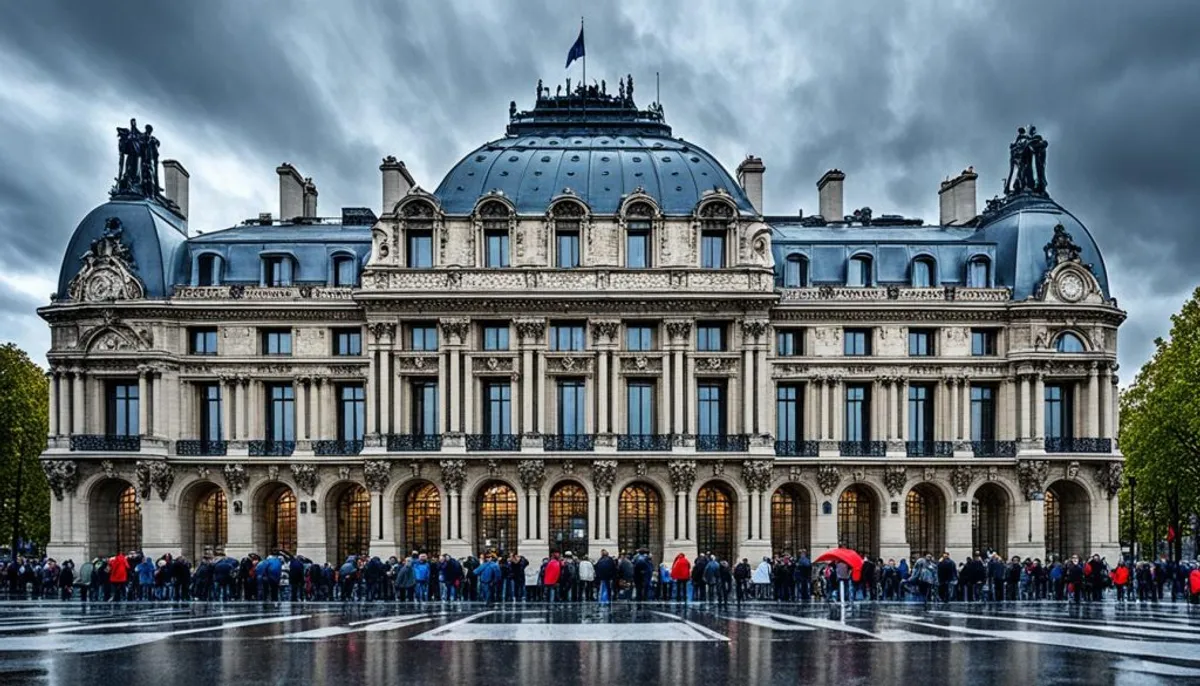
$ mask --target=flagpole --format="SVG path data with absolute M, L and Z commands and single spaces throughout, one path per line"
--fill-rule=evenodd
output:
M 584 40 L 584 53 L 582 57 L 583 81 L 583 108 L 585 119 L 586 117 L 587 87 L 586 74 L 586 42 L 584 28 L 584 17 L 581 15 L 581 36 Z

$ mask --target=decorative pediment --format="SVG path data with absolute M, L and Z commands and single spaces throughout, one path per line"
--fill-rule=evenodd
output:
M 1072 304 L 1087 303 L 1103 304 L 1105 300 L 1099 283 L 1094 273 L 1092 265 L 1083 263 L 1080 258 L 1081 249 L 1062 225 L 1058 224 L 1054 229 L 1054 236 L 1044 247 L 1046 258 L 1046 270 L 1034 293 L 1034 298 L 1042 301 Z
M 123 241 L 123 229 L 119 218 L 111 217 L 106 220 L 104 234 L 92 242 L 90 248 L 81 257 L 82 266 L 68 286 L 68 294 L 71 300 L 85 302 L 95 302 L 117 300 L 140 299 L 145 297 L 145 285 L 136 273 L 136 265 L 131 249 Z

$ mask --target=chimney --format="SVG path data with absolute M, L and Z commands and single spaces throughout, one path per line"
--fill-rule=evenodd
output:
M 311 177 L 304 178 L 303 193 L 303 216 L 306 218 L 315 218 L 318 216 L 317 211 L 317 201 L 318 191 Z
M 843 205 L 843 183 L 846 175 L 838 169 L 831 169 L 822 176 L 817 183 L 819 194 L 819 213 L 827 222 L 840 222 L 844 220 Z
M 280 205 L 279 221 L 288 222 L 304 215 L 304 180 L 296 169 L 290 163 L 284 162 L 276 170 L 279 177 Z
M 939 190 L 940 224 L 945 225 L 960 225 L 968 223 L 977 216 L 976 191 L 976 183 L 977 175 L 971 166 L 954 178 L 942 182 Z
M 393 156 L 384 157 L 379 168 L 382 174 L 382 214 L 388 214 L 392 213 L 396 205 L 409 191 L 415 184 L 403 161 L 399 161 Z
M 189 174 L 180 162 L 172 159 L 162 161 L 164 180 L 164 195 L 178 206 L 180 214 L 186 219 L 189 211 Z
M 759 214 L 763 214 L 763 175 L 765 171 L 765 167 L 761 159 L 752 155 L 748 155 L 737 168 L 737 175 L 738 181 L 747 195 L 755 211 Z

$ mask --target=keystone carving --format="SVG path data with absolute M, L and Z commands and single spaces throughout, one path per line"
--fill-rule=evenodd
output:
M 313 495 L 319 483 L 319 476 L 316 466 L 309 464 L 291 464 L 291 470 L 294 478 L 297 485 L 309 495 Z
M 957 495 L 961 496 L 965 496 L 971 485 L 974 479 L 973 469 L 965 465 L 959 465 L 953 469 L 950 475 L 950 482 Z
M 606 494 L 610 492 L 615 482 L 616 477 L 617 463 L 615 460 L 597 460 L 592 463 L 592 479 L 599 492 Z
M 451 460 L 440 460 L 439 465 L 441 470 L 442 480 L 448 491 L 456 493 L 460 491 L 466 480 L 467 474 L 466 469 L 466 461 L 462 459 L 453 459 Z
M 668 463 L 667 467 L 670 481 L 675 492 L 679 493 L 688 491 L 694 482 L 696 477 L 697 467 L 696 461 L 692 460 L 675 460 Z
M 107 478 L 115 478 L 116 474 L 115 466 L 111 460 L 103 460 L 100 464 L 100 468 Z
M 1070 461 L 1065 468 L 1065 477 L 1069 480 L 1074 480 L 1078 478 L 1080 470 L 1080 463 L 1077 461 Z
M 232 495 L 236 496 L 240 495 L 246 485 L 248 480 L 248 476 L 244 466 L 240 464 L 235 463 L 225 465 L 222 471 L 228 487 Z
M 140 499 L 144 500 L 148 498 L 151 492 L 151 474 L 149 462 L 140 461 L 135 462 L 135 473 L 137 485 L 137 492 Z
M 769 488 L 773 475 L 773 463 L 769 460 L 748 460 L 743 462 L 742 473 L 742 478 L 749 490 L 753 492 L 764 492 Z
M 60 501 L 64 499 L 64 493 L 74 494 L 78 483 L 78 472 L 77 463 L 72 460 L 50 460 L 42 462 L 42 468 L 45 473 L 51 489 L 56 499 Z
M 364 462 L 364 477 L 368 490 L 378 493 L 383 491 L 390 482 L 391 463 L 383 460 L 368 460 Z
M 1044 460 L 1022 460 L 1018 462 L 1017 469 L 1018 480 L 1027 500 L 1042 500 L 1044 496 L 1044 486 L 1049 470 L 1049 462 Z
M 546 479 L 545 461 L 538 459 L 520 460 L 517 468 L 519 480 L 525 490 L 530 491 L 540 490 Z
M 174 482 L 175 478 L 174 468 L 170 465 L 164 462 L 153 462 L 148 465 L 149 480 L 158 494 L 161 500 L 165 502 L 168 493 Z M 147 496 L 149 492 L 147 488 Z
M 823 465 L 818 468 L 816 477 L 818 485 L 824 495 L 832 495 L 840 481 L 840 474 L 838 468 L 832 465 Z
M 883 479 L 886 488 L 893 497 L 899 496 L 902 492 L 907 481 L 907 471 L 905 467 L 897 465 L 891 465 L 886 468 Z
M 1109 500 L 1117 495 L 1121 487 L 1123 479 L 1123 465 L 1118 462 L 1112 462 L 1097 467 L 1095 477 L 1096 483 L 1107 493 Z

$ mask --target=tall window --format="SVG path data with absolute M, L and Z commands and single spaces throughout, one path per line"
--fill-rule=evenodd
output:
M 913 261 L 911 265 L 911 286 L 919 288 L 926 287 L 931 287 L 936 285 L 935 276 L 935 267 L 932 258 L 918 258 Z
M 363 486 L 354 485 L 344 491 L 338 500 L 337 511 L 337 522 L 338 560 L 343 560 L 352 555 L 367 554 L 371 538 L 370 519 L 371 496 Z
M 788 256 L 784 266 L 784 287 L 791 288 L 799 288 L 808 286 L 808 261 L 806 257 L 798 254 L 793 254 Z
M 626 233 L 626 268 L 648 268 L 652 266 L 651 257 L 651 233 L 653 212 L 649 206 L 643 203 L 638 203 L 629 207 L 627 212 Z
M 550 547 L 552 551 L 572 552 L 574 556 L 588 555 L 588 498 L 586 490 L 579 484 L 568 482 L 559 485 L 552 491 L 549 501 L 549 527 Z
M 281 486 L 267 498 L 265 505 L 266 535 L 265 546 L 268 551 L 284 551 L 294 554 L 297 549 L 297 502 L 294 492 L 289 488 Z
M 803 345 L 804 337 L 804 333 L 803 329 L 780 329 L 776 331 L 776 354 L 781 357 L 800 356 L 804 354 Z
M 265 329 L 262 333 L 262 351 L 264 355 L 272 355 L 287 356 L 292 354 L 292 331 L 289 329 Z
M 623 488 L 618 499 L 618 549 L 624 551 L 649 550 L 655 560 L 662 560 L 662 500 L 657 490 L 645 483 L 635 483 Z
M 334 341 L 333 354 L 336 356 L 358 356 L 362 354 L 362 335 L 360 330 L 356 329 L 334 330 Z
M 996 551 L 1003 559 L 1007 549 L 1008 511 L 1007 496 L 1001 488 L 993 483 L 985 483 L 976 491 L 971 505 L 972 523 L 972 550 L 986 554 L 990 551 Z
M 985 257 L 980 256 L 971 259 L 968 263 L 967 268 L 967 287 L 974 288 L 987 288 L 990 284 L 990 261 Z
M 431 268 L 433 261 L 433 234 L 432 225 L 427 225 L 423 223 L 411 223 L 407 231 L 407 243 L 406 266 L 410 268 Z
M 909 355 L 918 357 L 935 356 L 935 331 L 927 329 L 909 329 L 908 340 Z
M 777 554 L 785 554 L 796 556 L 803 550 L 810 550 L 811 521 L 809 501 L 802 488 L 795 484 L 788 484 L 774 491 L 771 500 L 771 519 L 772 551 Z
M 292 285 L 293 279 L 293 263 L 290 257 L 284 256 L 271 256 L 263 258 L 263 282 L 265 286 L 271 286 L 275 287 Z
M 845 441 L 858 442 L 869 440 L 870 434 L 870 390 L 868 386 L 861 384 L 847 384 L 845 390 L 846 397 L 845 404 Z
M 267 384 L 266 388 L 267 394 L 266 441 L 295 441 L 295 399 L 293 386 L 289 384 Z
M 697 350 L 703 352 L 719 352 L 726 350 L 725 337 L 725 325 L 717 323 L 697 323 Z
M 630 380 L 627 386 L 627 419 L 626 434 L 631 435 L 649 435 L 656 434 L 654 403 L 654 382 L 646 380 Z
M 211 443 L 223 441 L 221 398 L 221 386 L 215 382 L 202 385 L 199 389 L 200 403 L 200 438 L 203 443 Z
M 338 424 L 338 439 L 344 441 L 362 441 L 365 434 L 365 392 L 362 385 L 342 385 L 339 391 Z
M 1074 417 L 1073 388 L 1066 384 L 1047 384 L 1044 389 L 1045 415 L 1045 438 L 1074 438 Z
M 222 283 L 221 267 L 222 260 L 219 256 L 211 254 L 203 254 L 197 260 L 197 264 L 198 272 L 196 282 L 198 286 L 216 286 Z
M 839 545 L 877 558 L 879 551 L 879 533 L 877 525 L 877 506 L 875 500 L 866 487 L 856 484 L 849 487 L 839 496 L 837 531 Z
M 438 348 L 438 337 L 437 326 L 430 324 L 412 324 L 409 329 L 410 350 L 419 351 L 436 351 Z
M 113 552 L 120 552 L 141 550 L 142 528 L 142 520 L 140 502 L 135 488 L 131 485 L 121 491 L 118 497 L 117 509 L 116 546 L 116 551 L 98 551 L 103 555 Z
M 218 351 L 217 346 L 217 329 L 212 327 L 206 328 L 194 328 L 189 330 L 189 353 L 195 355 L 216 355 Z
M 642 325 L 628 325 L 626 328 L 626 349 L 630 351 L 648 351 L 653 350 L 653 327 Z
M 106 434 L 116 436 L 135 436 L 140 434 L 139 427 L 139 388 L 137 382 L 116 381 L 108 383 L 107 394 L 107 401 Z
M 704 380 L 697 384 L 697 405 L 699 434 L 705 436 L 725 436 L 726 430 L 725 384 L 721 381 Z
M 906 539 L 910 547 L 910 560 L 914 560 L 916 556 L 928 554 L 939 555 L 944 548 L 944 535 L 945 505 L 940 493 L 930 483 L 921 484 L 910 490 L 906 497 L 906 514 L 905 527 Z
M 205 556 L 223 555 L 228 536 L 227 501 L 223 489 L 213 486 L 204 497 L 199 498 L 196 507 L 192 533 L 193 539 L 192 554 L 197 561 Z
M 872 265 L 870 256 L 860 255 L 851 258 L 848 263 L 846 285 L 853 287 L 866 287 L 872 285 Z
M 697 496 L 696 516 L 697 526 L 697 540 L 699 552 L 704 554 L 713 553 L 721 560 L 731 560 L 734 553 L 734 542 L 736 534 L 733 499 L 726 487 L 716 482 L 710 482 L 702 487 Z
M 355 259 L 349 256 L 339 256 L 334 258 L 333 263 L 333 285 L 342 287 L 353 286 L 356 284 L 357 274 Z
M 483 383 L 484 395 L 484 407 L 483 426 L 486 434 L 493 435 L 506 435 L 511 433 L 511 382 L 507 380 L 490 380 Z
M 847 356 L 871 356 L 872 331 L 869 329 L 844 329 L 844 354 Z
M 585 416 L 587 411 L 585 383 L 583 379 L 560 379 L 557 383 L 557 397 L 558 435 L 579 435 L 587 433 L 585 421 Z
M 488 202 L 480 210 L 483 227 L 484 238 L 485 266 L 489 268 L 504 268 L 510 266 L 509 245 L 509 212 L 506 206 L 498 202 Z
M 777 441 L 797 441 L 802 439 L 802 420 L 803 414 L 801 386 L 794 384 L 780 384 L 776 390 L 776 412 L 777 416 L 776 427 Z
M 583 351 L 585 347 L 585 325 L 573 323 L 566 324 L 560 323 L 551 326 L 551 335 L 550 346 L 552 351 Z
M 414 551 L 432 556 L 439 555 L 441 538 L 440 495 L 436 487 L 431 483 L 426 482 L 411 488 L 405 496 L 404 519 L 404 548 L 403 553 Z
M 933 390 L 930 386 L 918 384 L 911 384 L 908 391 L 908 435 L 910 441 L 931 443 L 934 439 L 934 425 L 935 419 Z
M 412 434 L 422 436 L 435 435 L 439 433 L 438 420 L 438 384 L 436 379 L 416 379 L 411 382 L 412 401 L 411 406 L 412 415 L 411 420 Z
M 509 328 L 507 324 L 492 324 L 483 326 L 483 349 L 487 351 L 505 351 L 509 350 Z
M 480 552 L 493 552 L 503 555 L 517 551 L 518 536 L 517 525 L 517 517 L 518 501 L 516 492 L 508 485 L 498 482 L 483 485 L 477 496 L 476 527 L 476 544 L 474 550 Z
M 734 212 L 732 207 L 723 202 L 706 204 L 701 210 L 701 267 L 706 268 L 725 268 L 727 261 L 727 250 L 726 246 L 729 222 L 734 218 Z
M 997 353 L 997 347 L 996 343 L 997 335 L 996 331 L 991 329 L 972 329 L 972 345 L 971 352 L 972 356 L 995 356 Z
M 971 398 L 971 440 L 976 441 L 994 441 L 996 416 L 995 407 L 995 390 L 992 386 L 972 385 L 970 390 Z

